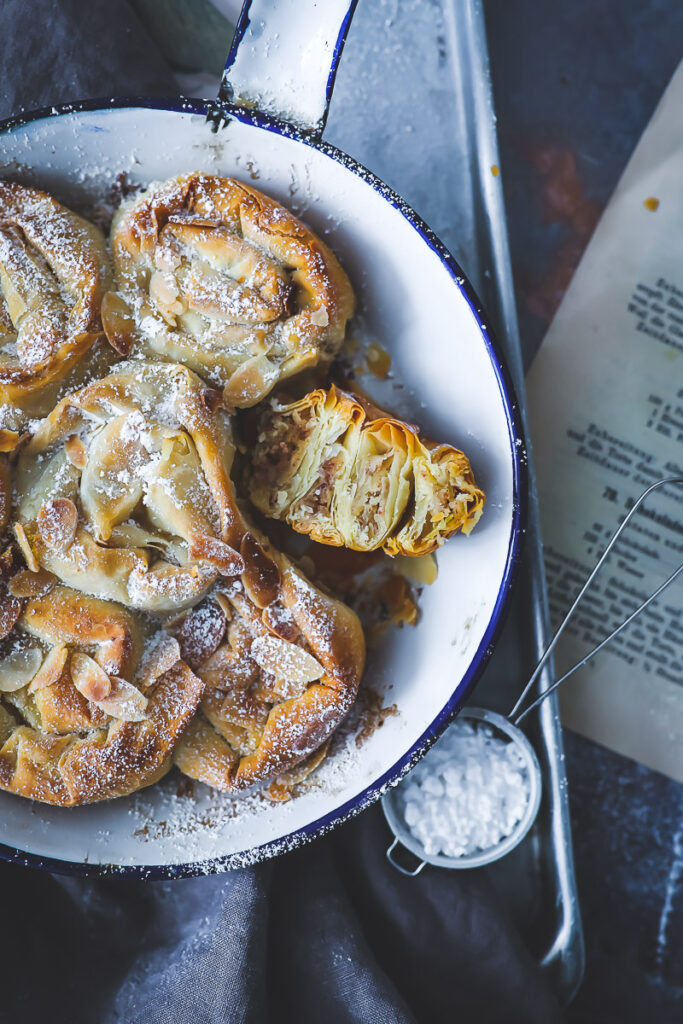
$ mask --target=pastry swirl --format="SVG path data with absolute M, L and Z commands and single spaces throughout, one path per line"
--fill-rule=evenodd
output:
M 467 457 L 458 449 L 421 438 L 416 427 L 390 417 L 333 386 L 327 390 L 319 389 L 288 405 L 273 404 L 260 418 L 258 440 L 251 453 L 249 492 L 254 505 L 267 516 L 284 520 L 296 530 L 322 543 L 368 552 L 382 547 L 388 554 L 423 555 L 433 551 L 456 531 L 470 532 L 482 514 L 485 496 L 477 486 Z
M 185 774 L 223 790 L 241 790 L 258 783 L 275 779 L 292 783 L 302 777 L 324 757 L 327 742 L 354 703 L 365 660 L 364 636 L 358 618 L 348 607 L 317 589 L 282 555 L 270 552 L 278 574 L 267 605 L 260 607 L 239 584 L 224 586 L 217 596 L 220 605 L 191 612 L 188 620 L 192 634 L 192 616 L 199 620 L 200 635 L 212 637 L 207 649 L 199 653 L 199 663 L 186 654 L 206 688 L 199 712 L 183 736 L 174 753 L 175 763 Z
M 178 643 L 172 641 L 142 661 L 143 639 L 139 623 L 124 608 L 52 583 L 48 576 L 23 570 L 3 586 L 0 606 L 4 628 L 15 614 L 15 623 L 0 645 L 0 788 L 31 799 L 66 807 L 122 796 L 154 782 L 169 769 L 173 747 L 196 711 L 204 686 L 180 658 Z M 25 601 L 11 593 L 37 589 L 43 592 Z
M 102 334 L 100 311 L 102 296 L 111 283 L 105 239 L 97 227 L 63 206 L 48 194 L 7 181 L 0 181 L 0 402 L 21 406 L 67 374 Z
M 132 348 L 186 365 L 216 386 L 222 387 L 226 406 L 231 409 L 252 406 L 264 398 L 278 382 L 316 363 L 329 363 L 343 341 L 347 321 L 353 313 L 354 299 L 350 283 L 330 249 L 286 209 L 249 185 L 228 178 L 192 173 L 152 186 L 115 215 L 111 238 L 118 292 L 104 300 L 103 317 L 106 334 L 117 351 L 127 354 Z
M 221 399 L 187 369 L 174 364 L 122 363 L 114 373 L 61 400 L 20 451 L 16 467 L 16 510 L 15 535 L 30 568 L 43 567 L 69 586 L 89 594 L 153 613 L 171 612 L 196 603 L 220 575 L 238 575 L 245 567 L 238 548 L 244 531 L 235 508 L 229 474 L 232 451 L 226 414 L 214 405 Z

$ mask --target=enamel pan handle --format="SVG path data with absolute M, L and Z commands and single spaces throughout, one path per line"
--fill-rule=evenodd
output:
M 317 137 L 321 136 L 325 123 L 337 68 L 350 22 L 357 0 L 245 0 L 236 28 L 231 50 L 228 56 L 219 94 L 219 101 L 250 107 Z

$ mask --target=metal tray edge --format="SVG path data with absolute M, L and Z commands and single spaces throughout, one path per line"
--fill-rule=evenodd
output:
M 550 637 L 550 623 L 541 543 L 537 492 L 526 410 L 524 376 L 501 179 L 493 175 L 491 168 L 500 164 L 483 4 L 482 0 L 451 0 L 450 15 L 459 20 L 453 35 L 466 49 L 472 95 L 463 99 L 472 106 L 469 118 L 476 134 L 476 165 L 471 169 L 483 203 L 482 229 L 485 234 L 484 247 L 491 255 L 489 287 L 483 298 L 490 313 L 497 320 L 497 335 L 503 347 L 520 406 L 520 413 L 527 442 L 529 492 L 528 503 L 527 545 L 531 564 L 534 648 L 540 658 Z M 555 936 L 541 960 L 541 967 L 551 978 L 555 989 L 564 1003 L 569 1003 L 581 984 L 585 966 L 585 951 L 574 866 L 562 732 L 557 699 L 554 694 L 540 706 L 540 725 L 548 755 L 551 804 L 551 828 L 554 844 L 557 889 L 561 912 Z M 554 669 L 551 660 L 539 678 L 539 690 L 547 689 L 553 681 Z

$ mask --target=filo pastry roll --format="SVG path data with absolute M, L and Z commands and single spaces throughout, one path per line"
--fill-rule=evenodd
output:
M 249 490 L 252 502 L 265 515 L 288 522 L 294 529 L 321 543 L 367 552 L 383 548 L 388 554 L 416 556 L 432 552 L 457 530 L 469 535 L 482 513 L 486 495 L 477 485 L 467 456 L 456 448 L 421 437 L 417 427 L 391 417 L 356 396 L 333 387 L 313 391 L 297 402 L 284 405 L 273 402 L 260 418 L 258 440 L 253 449 L 249 471 Z

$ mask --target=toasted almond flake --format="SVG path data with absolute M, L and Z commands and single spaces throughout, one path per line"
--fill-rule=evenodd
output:
M 39 647 L 25 647 L 12 650 L 0 664 L 0 692 L 11 693 L 23 688 L 29 684 L 40 668 L 43 658 L 43 653 Z
M 57 582 L 57 577 L 40 566 L 37 571 L 21 569 L 8 581 L 8 591 L 17 598 L 33 598 L 41 596 L 48 592 Z
M 94 704 L 108 715 L 121 721 L 136 722 L 144 720 L 147 716 L 148 700 L 134 685 L 119 677 L 111 677 L 111 693 L 105 698 L 98 700 L 93 700 Z
M 37 519 L 38 528 L 41 538 L 46 545 L 58 551 L 63 551 L 71 545 L 75 537 L 78 523 L 78 511 L 75 505 L 69 498 L 55 498 L 43 504 L 40 509 Z
M 224 593 L 219 592 L 215 594 L 216 602 L 223 612 L 226 618 L 226 622 L 230 621 L 232 617 L 232 606 L 228 598 Z
M 240 554 L 220 539 L 204 535 L 193 537 L 189 547 L 189 555 L 190 559 L 208 563 L 215 568 L 221 575 L 236 576 L 244 571 L 244 562 Z
M 310 317 L 310 322 L 315 325 L 325 327 L 329 325 L 329 316 L 327 310 L 324 306 L 322 306 L 313 312 Z
M 75 467 L 81 470 L 85 468 L 87 461 L 87 454 L 86 449 L 82 441 L 77 435 L 74 434 L 69 436 L 65 442 L 65 450 L 68 461 Z
M 112 348 L 121 355 L 127 355 L 130 351 L 134 342 L 135 328 L 135 322 L 131 314 L 131 310 L 123 298 L 116 293 L 108 292 L 103 296 L 101 308 L 101 316 L 103 328 L 107 339 Z
M 216 389 L 207 387 L 203 389 L 200 395 L 200 400 L 207 410 L 212 414 L 222 405 L 222 392 Z
M 13 528 L 13 531 L 19 547 L 24 557 L 30 571 L 36 572 L 41 568 L 31 547 L 23 525 L 20 523 L 16 523 Z
M 172 272 L 156 270 L 151 275 L 148 289 L 150 298 L 166 322 L 171 326 L 176 326 L 176 316 L 186 311 L 186 306 L 181 297 L 177 281 Z
M 4 453 L 13 451 L 17 446 L 21 437 L 17 432 L 5 429 L 0 429 L 0 452 Z
M 293 643 L 299 635 L 299 631 L 297 627 L 293 616 L 290 610 L 282 605 L 274 603 L 264 609 L 262 613 L 262 619 L 264 623 L 272 633 L 282 639 Z
M 103 669 L 89 656 L 81 652 L 74 652 L 71 657 L 70 668 L 71 677 L 74 685 L 82 694 L 87 699 L 97 703 L 107 698 L 111 692 L 112 686 L 111 679 Z
M 242 539 L 240 551 L 244 563 L 244 567 L 241 578 L 248 596 L 257 607 L 263 608 L 273 603 L 278 598 L 280 591 L 281 579 L 279 570 L 275 562 L 267 554 L 252 534 L 246 533 Z
M 158 679 L 172 668 L 181 658 L 181 654 L 179 642 L 175 637 L 165 636 L 146 651 L 136 678 L 136 684 L 143 690 L 152 686 Z
M 44 660 L 37 673 L 33 678 L 29 687 L 29 692 L 33 692 L 52 685 L 60 679 L 67 660 L 68 652 L 67 646 L 61 646 L 53 648 Z
M 178 636 L 182 658 L 192 669 L 199 668 L 218 648 L 225 633 L 227 621 L 226 617 L 219 605 L 211 601 L 206 601 L 188 614 L 182 626 Z
M 307 683 L 320 678 L 325 671 L 318 661 L 303 648 L 274 636 L 263 636 L 255 638 L 251 646 L 251 655 L 261 669 L 272 674 L 277 679 L 292 683 Z

